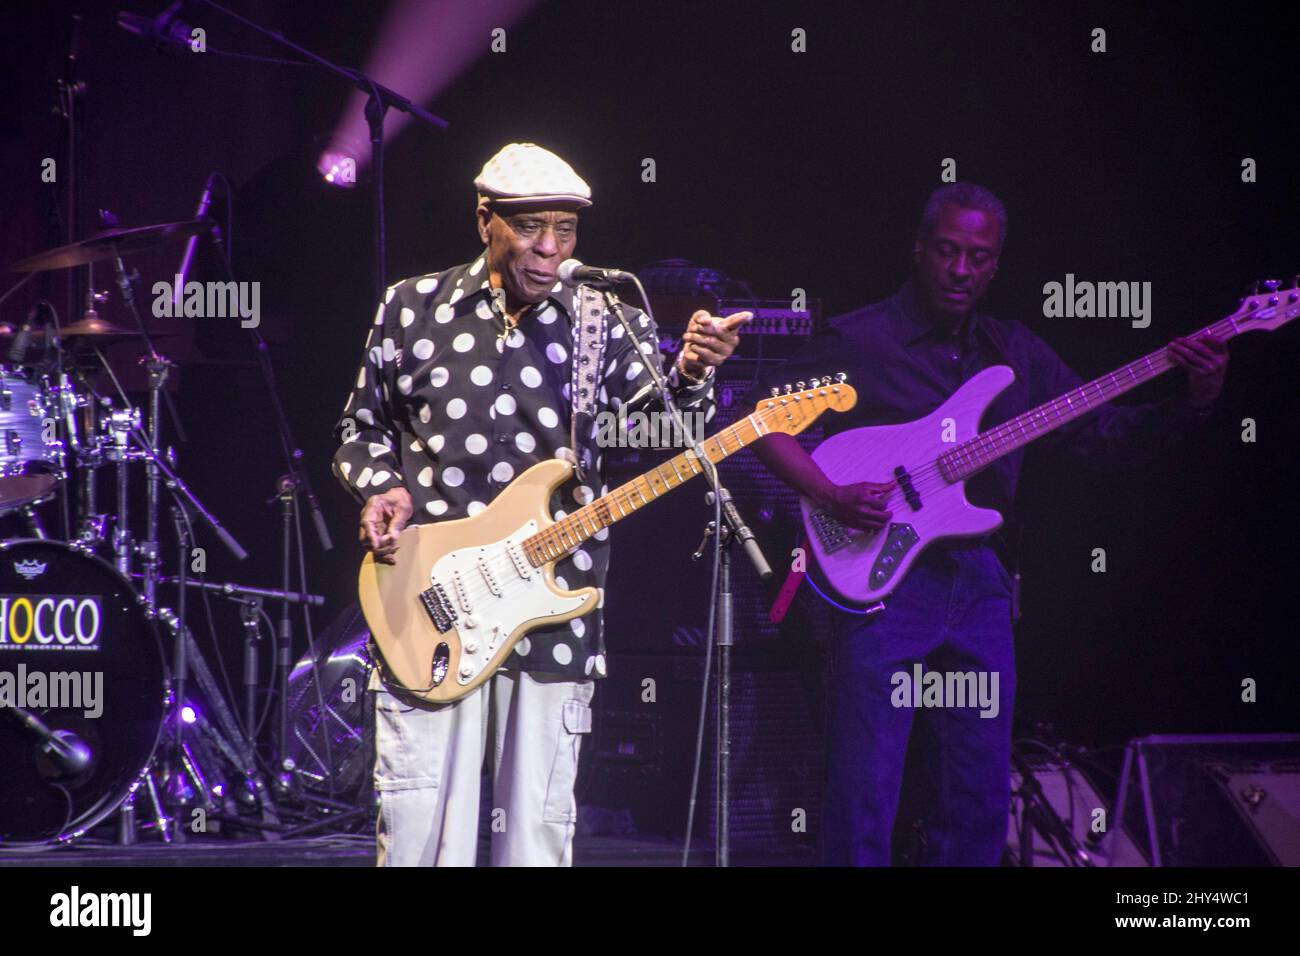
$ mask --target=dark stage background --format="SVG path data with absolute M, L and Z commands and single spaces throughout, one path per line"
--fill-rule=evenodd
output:
M 391 143 L 388 158 L 389 280 L 466 261 L 477 253 L 471 180 L 484 160 L 508 141 L 535 140 L 566 156 L 594 188 L 596 205 L 583 215 L 581 257 L 631 268 L 670 256 L 690 259 L 746 279 L 760 297 L 785 298 L 801 287 L 832 315 L 884 297 L 904 280 L 916 218 L 946 156 L 956 159 L 958 178 L 991 186 L 1009 207 L 1010 230 L 988 309 L 1031 325 L 1088 379 L 1227 314 L 1248 281 L 1300 272 L 1294 33 L 1270 14 L 1243 5 L 825 4 L 551 2 L 509 28 L 507 53 L 490 54 L 487 34 L 458 38 L 455 15 L 426 46 L 433 59 L 450 43 L 483 51 L 428 107 L 452 123 L 445 134 L 412 125 Z M 1108 747 L 1142 733 L 1294 730 L 1299 492 L 1296 475 L 1298 326 L 1235 341 L 1225 394 L 1212 421 L 1171 455 L 1118 476 L 1032 455 L 1023 481 L 1024 616 L 1018 627 L 1020 721 L 1047 720 L 1079 744 Z M 94 230 L 93 209 L 111 208 L 126 226 L 189 218 L 207 172 L 218 168 L 236 185 L 232 237 L 240 277 L 262 282 L 263 321 L 287 407 L 338 547 L 324 555 L 308 537 L 311 588 L 330 597 L 318 629 L 354 599 L 356 508 L 329 476 L 333 429 L 372 318 L 368 191 L 326 188 L 311 166 L 349 91 L 318 70 L 158 51 L 113 26 L 119 8 L 153 16 L 163 3 L 48 2 L 6 5 L 0 16 L 1 265 L 61 242 L 39 162 L 58 153 L 58 124 L 50 114 L 74 10 L 82 13 L 81 72 L 87 84 L 82 235 Z M 211 578 L 277 586 L 278 520 L 271 500 L 283 463 L 247 338 L 234 322 L 157 319 L 151 324 L 183 333 L 163 344 L 182 364 L 174 391 L 190 440 L 178 446 L 181 473 L 253 554 L 242 566 L 206 539 Z M 341 63 L 364 65 L 386 4 L 325 0 L 231 5 Z M 1041 287 L 1072 272 L 1081 279 L 1152 282 L 1152 325 L 1134 330 L 1126 319 L 1043 319 Z M 647 634 L 665 631 L 677 593 L 705 590 L 705 570 L 685 561 L 695 539 L 664 542 L 663 596 L 642 614 Z M 185 18 L 206 28 L 211 47 L 282 55 L 241 26 L 191 4 Z M 146 285 L 172 276 L 179 249 L 133 259 Z M 27 289 L 0 307 L 3 321 L 18 322 L 31 300 Z M 236 619 L 223 611 L 225 657 L 238 661 Z M 219 278 L 212 254 L 202 253 L 195 278 Z M 1089 52 L 1092 28 L 1106 28 L 1108 53 Z M 1241 703 L 1242 679 L 1258 681 L 1259 703 Z M 1106 548 L 1108 573 L 1089 571 L 1094 547 Z M 1258 183 L 1241 182 L 1242 158 L 1257 160 Z M 101 312 L 119 325 L 130 323 L 116 299 Z M 791 52 L 793 28 L 807 30 L 807 53 Z M 1242 419 L 1257 421 L 1258 441 L 1242 443 Z M 1180 385 L 1172 380 L 1137 393 L 1148 400 Z M 656 160 L 657 182 L 640 179 L 645 157 Z M 42 291 L 59 301 L 65 281 L 58 275 Z M 124 371 L 135 352 L 114 350 Z

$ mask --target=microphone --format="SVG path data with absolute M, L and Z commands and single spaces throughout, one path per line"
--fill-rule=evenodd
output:
M 600 268 L 585 265 L 578 260 L 570 258 L 561 263 L 557 270 L 557 274 L 562 282 L 569 285 L 575 285 L 580 283 L 599 284 L 614 284 L 631 281 L 635 278 L 632 274 L 621 270 Z
M 18 707 L 3 707 L 37 742 L 38 749 L 49 756 L 58 769 L 60 776 L 67 777 L 73 776 L 84 770 L 91 764 L 94 755 L 87 744 L 73 732 L 65 730 L 52 730 L 31 711 Z
M 151 41 L 160 49 L 164 46 L 183 47 L 188 51 L 191 41 L 191 27 L 176 18 L 183 5 L 183 0 L 175 0 L 158 17 L 150 18 L 124 11 L 118 13 L 117 25 L 126 31 Z
M 72 731 L 57 730 L 52 733 L 52 740 L 46 750 L 64 775 L 71 776 L 78 774 L 90 765 L 93 755 L 88 745 Z
M 186 274 L 191 266 L 192 260 L 199 238 L 197 234 L 192 236 L 187 240 L 180 264 L 175 275 L 175 284 L 173 290 L 173 314 L 180 315 Z M 212 188 L 216 173 L 210 173 L 205 183 L 204 189 L 193 218 L 197 220 L 204 217 L 210 205 L 212 194 Z

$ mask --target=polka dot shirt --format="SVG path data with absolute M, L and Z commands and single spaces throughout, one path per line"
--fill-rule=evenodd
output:
M 341 444 L 333 460 L 334 473 L 359 502 L 395 487 L 406 487 L 414 503 L 413 524 L 462 518 L 480 513 L 513 479 L 535 463 L 554 457 L 569 460 L 571 356 L 574 348 L 572 291 L 558 284 L 547 299 L 522 314 L 516 329 L 503 337 L 505 322 L 490 292 L 485 258 L 441 272 L 404 280 L 390 287 L 373 320 L 359 372 L 335 433 Z M 609 557 L 609 529 L 605 528 L 555 565 L 560 588 L 600 587 L 601 599 L 596 611 L 558 626 L 536 630 L 519 642 L 508 666 L 581 680 L 606 676 L 602 608 Z M 628 319 L 641 337 L 646 351 L 637 350 L 614 315 L 606 315 L 608 334 L 596 413 L 648 407 L 654 392 L 647 362 L 663 363 L 654 324 L 639 310 L 624 306 Z M 548 508 L 556 519 L 609 490 L 603 481 L 604 461 L 595 449 L 595 470 L 583 485 L 574 476 L 554 492 Z M 711 378 L 697 387 L 679 379 L 674 368 L 667 376 L 679 408 L 703 412 L 711 420 L 715 409 Z

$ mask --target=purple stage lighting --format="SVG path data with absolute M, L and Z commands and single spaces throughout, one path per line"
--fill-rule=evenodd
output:
M 470 5 L 456 0 L 397 0 L 388 9 L 362 72 L 418 104 L 429 105 L 477 59 L 493 50 L 509 50 L 508 28 L 512 28 L 537 4 L 539 0 L 481 0 Z M 349 96 L 331 137 L 331 152 L 348 143 L 368 143 L 370 138 L 364 111 L 367 95 L 355 89 Z M 391 110 L 384 117 L 384 140 L 390 144 L 411 119 L 407 113 Z M 370 162 L 368 149 L 357 154 L 357 167 L 363 167 Z M 327 168 L 320 171 L 329 182 Z
M 357 162 L 353 156 L 339 150 L 332 148 L 323 152 L 317 162 L 317 170 L 326 182 L 342 188 L 352 188 L 356 183 Z

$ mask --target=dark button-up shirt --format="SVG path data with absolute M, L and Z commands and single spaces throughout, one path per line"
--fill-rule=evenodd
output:
M 814 337 L 790 362 L 760 376 L 760 383 L 745 396 L 749 404 L 758 403 L 770 386 L 844 371 L 859 397 L 855 408 L 844 414 L 825 414 L 821 420 L 827 436 L 858 427 L 906 423 L 930 414 L 978 371 L 994 365 L 1010 365 L 1016 380 L 991 403 L 981 427 L 985 430 L 1079 387 L 1083 382 L 1043 340 L 1019 322 L 997 320 L 976 311 L 955 335 L 931 324 L 922 311 L 911 279 L 892 297 L 830 320 L 828 332 Z M 1103 468 L 1145 461 L 1188 430 L 1199 417 L 1183 397 L 1151 405 L 1118 406 L 1108 403 L 1042 438 L 1043 444 L 1051 444 Z M 971 502 L 1010 514 L 1023 457 L 1023 448 L 999 459 L 967 483 Z
M 389 288 L 371 327 L 361 367 L 335 433 L 341 444 L 333 463 L 335 474 L 358 501 L 399 486 L 410 491 L 414 508 L 413 524 L 470 517 L 482 511 L 512 480 L 537 462 L 554 457 L 574 461 L 570 441 L 572 355 L 575 345 L 572 290 L 557 284 L 550 297 L 523 313 L 515 330 L 505 335 L 505 318 L 490 289 L 485 259 L 481 257 L 469 264 L 402 281 Z M 662 364 L 655 324 L 637 309 L 624 308 L 643 345 L 638 351 L 614 315 L 605 314 L 608 333 L 595 414 L 650 405 L 654 392 L 647 362 Z M 535 630 L 518 643 L 510 666 L 580 679 L 605 676 L 602 611 L 598 609 L 559 626 Z M 597 587 L 603 590 L 609 557 L 609 531 L 604 529 L 556 564 L 556 582 L 564 588 Z M 607 492 L 601 455 L 583 484 L 575 477 L 557 489 L 548 506 L 555 519 Z M 674 367 L 667 376 L 678 406 L 712 416 L 715 410 L 711 380 L 696 386 L 679 380 Z

